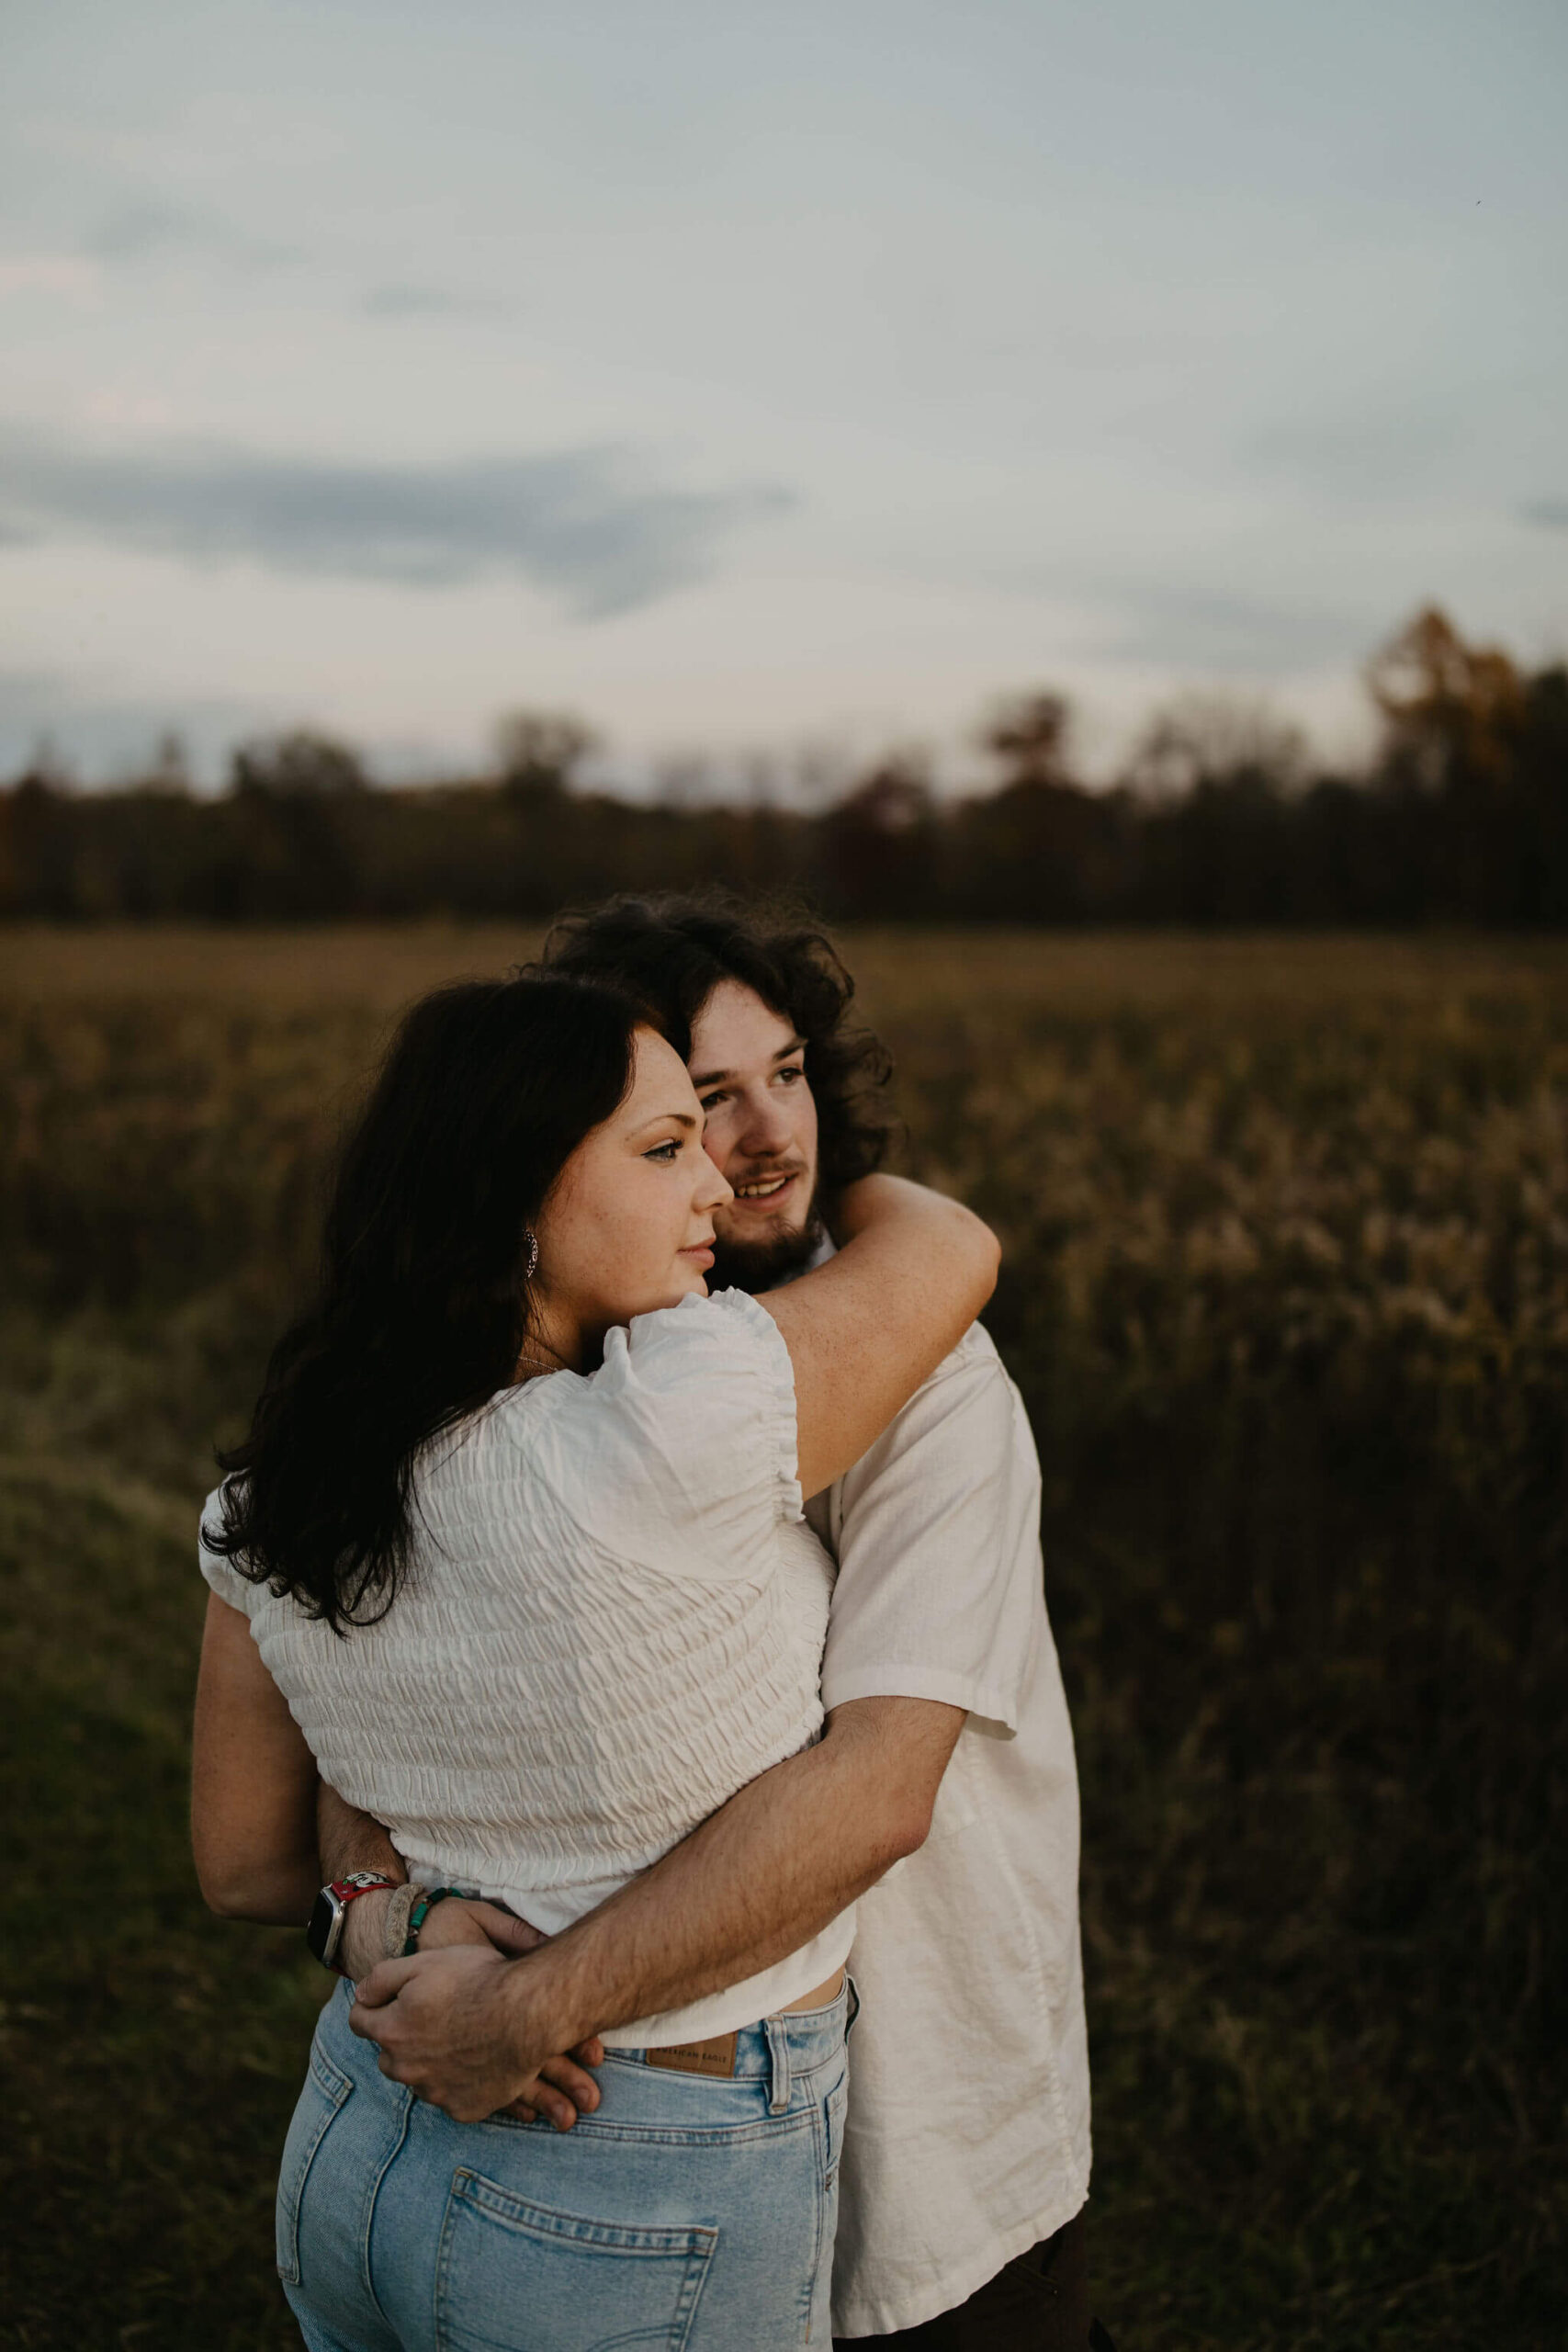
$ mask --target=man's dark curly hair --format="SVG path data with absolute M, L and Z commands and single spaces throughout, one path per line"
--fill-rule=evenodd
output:
M 650 1007 L 676 1051 L 689 1060 L 692 1027 L 715 987 L 728 978 L 746 985 L 794 1028 L 806 1045 L 806 1068 L 818 1119 L 818 1198 L 829 1202 L 846 1185 L 880 1166 L 896 1127 L 886 1093 L 893 1068 L 886 1049 L 870 1031 L 849 1021 L 854 983 L 832 944 L 801 909 L 716 890 L 704 894 L 620 895 L 595 908 L 570 910 L 554 923 L 545 945 L 543 969 L 610 985 Z

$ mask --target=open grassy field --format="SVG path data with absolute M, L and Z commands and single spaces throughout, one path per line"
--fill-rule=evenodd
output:
M 1005 1234 L 1008 1262 L 990 1320 L 1031 1404 L 1044 1467 L 1048 1595 L 1074 1709 L 1086 1804 L 1085 1930 L 1097 2089 L 1093 2243 L 1102 2311 L 1126 2352 L 1555 2346 L 1568 2311 L 1561 2007 L 1568 1578 L 1568 945 L 875 933 L 847 941 L 868 1011 L 896 1046 L 910 1167 L 965 1193 Z M 297 1939 L 208 1919 L 186 1859 L 183 1772 L 201 1588 L 192 1536 L 215 1439 L 237 1430 L 290 1287 L 308 1262 L 320 1168 L 393 1009 L 426 984 L 528 953 L 525 934 L 433 927 L 378 933 L 0 933 L 0 1531 L 9 1862 L 1 1913 L 8 2085 L 0 2340 L 22 2346 L 254 2352 L 296 2341 L 270 2268 L 272 2173 L 322 1981 Z

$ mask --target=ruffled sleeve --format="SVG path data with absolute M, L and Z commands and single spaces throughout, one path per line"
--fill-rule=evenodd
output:
M 242 1576 L 226 1556 L 212 1550 L 207 1540 L 208 1531 L 222 1528 L 224 1487 L 220 1484 L 208 1498 L 201 1513 L 198 1531 L 198 1563 L 204 1578 L 220 1600 L 249 1616 L 266 1589 Z
M 796 1409 L 792 1363 L 778 1326 L 747 1294 L 727 1291 L 635 1318 L 607 1336 L 603 1367 L 581 1386 L 572 1410 L 555 1417 L 539 1463 L 575 1519 L 606 1549 L 666 1573 L 744 1577 L 771 1570 L 779 1527 L 805 1516 L 797 1472 Z

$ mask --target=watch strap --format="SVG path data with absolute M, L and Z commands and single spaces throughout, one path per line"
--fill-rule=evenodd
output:
M 317 1959 L 338 1974 L 344 1973 L 336 1959 L 348 1906 L 361 1895 L 379 1889 L 394 1890 L 400 1883 L 380 1871 L 358 1871 L 326 1884 L 319 1892 L 307 1930 L 307 1943 Z

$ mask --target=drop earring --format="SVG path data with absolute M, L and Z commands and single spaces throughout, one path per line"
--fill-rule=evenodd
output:
M 531 1281 L 537 1266 L 539 1254 L 537 1238 L 532 1228 L 525 1227 L 527 1249 L 526 1261 L 524 1272 L 524 1283 Z

